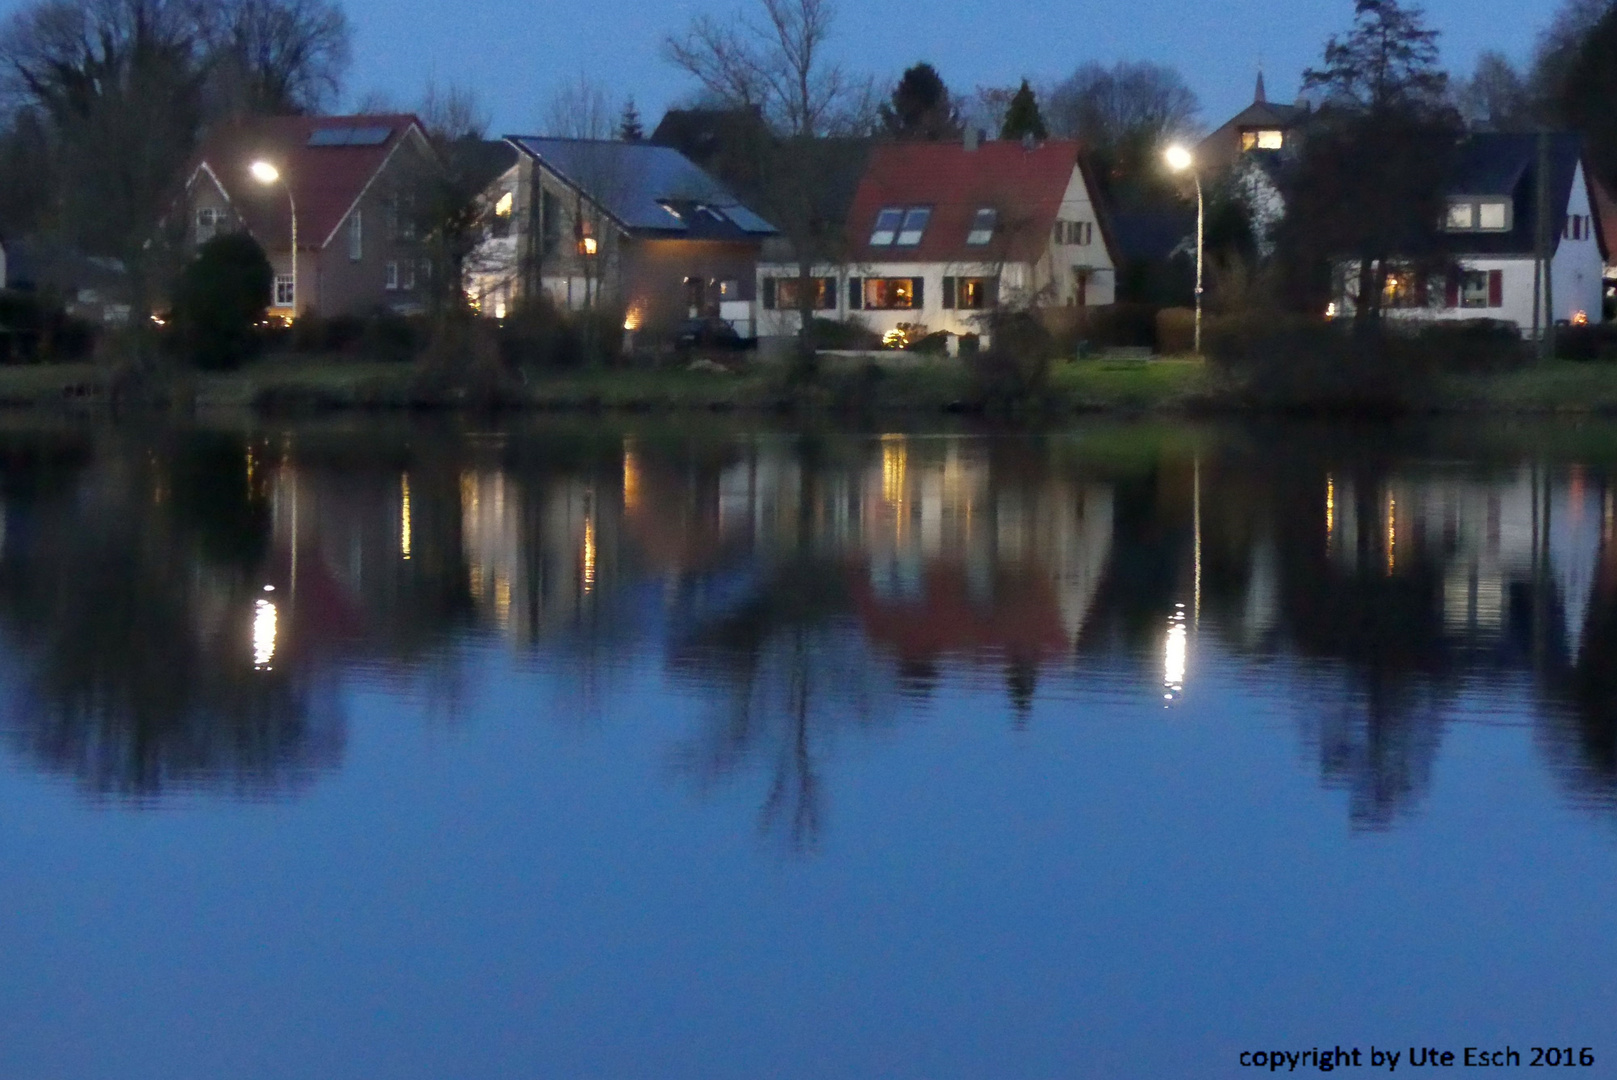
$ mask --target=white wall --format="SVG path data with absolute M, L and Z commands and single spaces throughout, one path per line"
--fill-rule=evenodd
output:
M 1036 268 L 1035 290 L 1050 290 L 1049 302 L 1064 306 L 1072 304 L 1075 299 L 1074 268 L 1086 268 L 1090 273 L 1086 302 L 1089 307 L 1114 303 L 1116 293 L 1116 270 L 1105 242 L 1098 214 L 1081 169 L 1074 167 L 1057 214 L 1058 221 L 1089 223 L 1091 242 L 1084 245 L 1058 244 L 1054 242 L 1054 229 L 1047 235 L 1048 250 Z
M 979 319 L 988 311 L 943 308 L 943 277 L 1001 277 L 1001 292 L 1023 290 L 1036 275 L 1026 262 L 1006 265 L 892 262 L 846 267 L 816 267 L 813 276 L 837 279 L 836 308 L 816 312 L 819 317 L 843 321 L 854 316 L 881 335 L 903 324 L 922 324 L 929 332 L 946 331 L 957 334 L 979 333 Z M 848 284 L 849 278 L 911 278 L 923 280 L 921 308 L 893 310 L 849 309 Z M 765 278 L 797 279 L 799 270 L 795 264 L 760 263 L 758 269 L 758 334 L 763 337 L 792 335 L 798 331 L 799 319 L 797 310 L 767 310 L 762 308 Z

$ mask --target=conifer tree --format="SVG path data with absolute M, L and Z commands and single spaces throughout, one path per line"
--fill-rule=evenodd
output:
M 645 138 L 640 116 L 632 95 L 627 101 L 620 120 L 619 129 L 619 140 L 626 142 L 640 142 Z
M 1047 128 L 1039 108 L 1036 95 L 1025 77 L 1009 104 L 1000 137 L 1009 140 L 1019 140 L 1028 136 L 1041 141 L 1048 136 Z

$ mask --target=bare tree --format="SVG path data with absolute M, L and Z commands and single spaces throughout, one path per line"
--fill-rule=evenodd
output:
M 1528 82 L 1502 53 L 1490 50 L 1480 55 L 1473 73 L 1469 78 L 1455 79 L 1451 85 L 1456 107 L 1469 127 L 1476 130 L 1499 131 L 1524 130 L 1533 126 L 1536 117 L 1532 92 Z
M 1081 138 L 1094 148 L 1118 148 L 1135 142 L 1157 146 L 1171 138 L 1192 135 L 1200 108 L 1198 98 L 1175 69 L 1148 62 L 1120 62 L 1110 67 L 1091 62 L 1082 66 L 1045 96 L 1045 111 L 1054 135 Z
M 552 96 L 541 122 L 544 134 L 556 138 L 599 139 L 613 138 L 616 132 L 618 117 L 610 103 L 610 97 L 605 87 L 581 71 L 577 76 L 558 88 Z
M 351 29 L 343 9 L 328 0 L 234 0 L 220 13 L 223 24 L 212 81 L 220 112 L 237 115 L 318 113 L 336 99 L 351 58 Z
M 759 11 L 722 21 L 706 15 L 698 16 L 683 35 L 667 37 L 664 44 L 666 58 L 698 80 L 709 94 L 731 106 L 759 108 L 779 134 L 810 138 L 843 129 L 850 119 L 844 108 L 860 88 L 843 67 L 826 56 L 835 16 L 832 0 L 759 0 Z

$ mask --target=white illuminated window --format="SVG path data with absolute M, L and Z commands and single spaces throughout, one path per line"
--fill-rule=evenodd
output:
M 1456 202 L 1449 205 L 1446 226 L 1450 231 L 1469 230 L 1475 228 L 1475 205 L 1469 202 Z
M 973 220 L 972 226 L 967 238 L 967 244 L 973 246 L 981 246 L 986 245 L 991 241 L 997 222 L 997 211 L 992 208 L 983 208 L 977 210 Z
M 274 286 L 274 306 L 288 308 L 294 307 L 296 300 L 294 278 L 289 274 L 276 276 Z
M 1485 230 L 1505 230 L 1508 226 L 1508 205 L 1502 201 L 1491 201 L 1480 204 L 1478 211 L 1478 221 L 1477 228 Z
M 897 244 L 901 246 L 915 246 L 920 244 L 932 212 L 930 208 L 914 207 L 906 211 L 897 239 Z
M 893 244 L 904 215 L 902 208 L 883 208 L 879 213 L 870 240 L 871 246 L 889 246 Z
M 1263 150 L 1278 150 L 1283 148 L 1284 136 L 1282 130 L 1262 130 L 1257 133 L 1257 148 Z

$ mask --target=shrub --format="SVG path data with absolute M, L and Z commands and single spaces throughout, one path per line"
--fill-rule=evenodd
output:
M 180 351 L 189 361 L 202 368 L 217 369 L 237 366 L 260 347 L 259 330 L 271 301 L 274 275 L 269 262 L 258 242 L 245 233 L 225 233 L 205 243 L 182 272 L 174 293 L 174 332 Z
M 1187 354 L 1193 352 L 1195 347 L 1195 311 L 1191 308 L 1164 308 L 1155 315 L 1156 349 L 1163 354 Z
M 92 353 L 95 343 L 96 328 L 87 321 L 69 315 L 60 303 L 39 293 L 7 290 L 0 292 L 0 362 L 56 362 L 84 359 Z
M 1385 414 L 1409 410 L 1429 399 L 1438 359 L 1421 346 L 1420 334 L 1354 326 L 1349 321 L 1327 322 L 1315 318 L 1266 312 L 1211 318 L 1204 326 L 1203 350 L 1211 364 L 1228 379 L 1236 395 L 1253 405 L 1315 412 Z
M 951 335 L 948 331 L 938 331 L 927 334 L 919 339 L 911 340 L 905 347 L 907 351 L 932 355 L 945 355 L 948 350 L 948 342 Z
M 1617 360 L 1617 323 L 1585 324 L 1587 325 L 1561 327 L 1556 330 L 1557 355 L 1564 359 L 1586 362 L 1607 362 Z
M 815 317 L 810 326 L 810 342 L 816 350 L 873 350 L 881 347 L 881 338 L 862 320 L 855 316 L 843 321 Z
M 1150 304 L 1115 304 L 1079 309 L 1074 328 L 1075 339 L 1071 348 L 1063 351 L 1074 352 L 1081 345 L 1090 348 L 1159 348 L 1156 336 L 1158 307 Z
M 1047 387 L 1051 363 L 1056 353 L 1056 340 L 1040 319 L 1030 312 L 995 313 L 987 319 L 985 329 L 989 336 L 989 347 L 961 351 L 979 404 L 992 411 L 1016 408 L 1038 398 Z
M 1529 351 L 1516 324 L 1509 321 L 1489 319 L 1471 319 L 1458 321 L 1430 321 L 1419 324 L 1413 334 L 1413 343 L 1426 363 L 1432 364 L 1439 370 L 1452 373 L 1475 373 L 1508 370 L 1522 364 L 1528 357 Z

